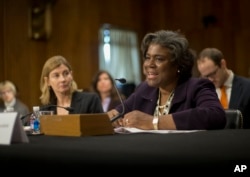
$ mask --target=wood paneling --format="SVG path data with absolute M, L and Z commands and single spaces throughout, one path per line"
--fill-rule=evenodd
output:
M 202 0 L 125 0 L 121 1 L 113 0 L 54 0 L 51 8 L 52 29 L 50 38 L 47 40 L 34 40 L 29 37 L 29 13 L 31 0 L 2 0 L 0 3 L 0 24 L 2 27 L 0 30 L 0 55 L 1 59 L 0 70 L 0 80 L 8 79 L 13 81 L 18 87 L 20 96 L 23 101 L 28 104 L 30 108 L 34 105 L 40 105 L 39 95 L 40 96 L 39 84 L 42 67 L 46 59 L 54 55 L 62 55 L 68 59 L 72 65 L 75 79 L 79 87 L 84 89 L 89 87 L 94 74 L 98 69 L 98 30 L 105 22 L 121 28 L 131 29 L 137 32 L 140 40 L 148 32 L 152 32 L 161 29 L 168 29 L 175 30 L 179 29 L 185 33 L 190 42 L 191 47 L 198 52 L 206 47 L 217 47 L 223 51 L 229 67 L 236 73 L 245 76 L 249 77 L 249 61 L 248 61 L 250 17 L 247 15 L 250 7 L 250 1 L 246 0 Z M 205 26 L 203 22 L 203 17 L 211 16 L 215 18 L 216 22 Z

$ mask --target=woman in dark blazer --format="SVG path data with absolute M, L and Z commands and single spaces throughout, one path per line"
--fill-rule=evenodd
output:
M 137 127 L 135 128 L 146 129 L 197 130 L 224 129 L 226 122 L 225 112 L 218 99 L 213 83 L 207 79 L 197 78 L 192 78 L 192 71 L 194 64 L 195 54 L 189 47 L 187 39 L 180 32 L 160 30 L 154 33 L 150 33 L 146 34 L 142 42 L 141 46 L 143 58 L 143 69 L 146 80 L 137 87 L 134 93 L 129 96 L 127 100 L 124 101 L 124 108 L 121 104 L 114 109 L 108 112 L 114 126 Z M 121 116 L 117 116 L 124 112 Z M 113 119 L 116 115 L 116 120 Z M 121 119 L 118 117 L 124 117 Z
M 59 115 L 70 114 L 98 113 L 103 113 L 103 109 L 102 106 L 101 101 L 97 94 L 79 91 L 78 92 L 77 85 L 73 79 L 72 69 L 69 63 L 64 57 L 60 56 L 53 56 L 46 61 L 43 68 L 40 80 L 40 89 L 42 93 L 40 98 L 42 103 L 47 110 L 53 110 L 55 114 Z M 70 107 L 72 109 L 63 109 L 66 107 Z

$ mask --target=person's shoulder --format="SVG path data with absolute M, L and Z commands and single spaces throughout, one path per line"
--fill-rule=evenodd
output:
M 5 108 L 5 106 L 3 102 L 1 100 L 0 103 L 0 112 L 3 112 Z
M 148 95 L 146 94 L 153 92 L 158 89 L 157 87 L 153 87 L 148 85 L 147 81 L 144 81 L 142 82 L 137 86 L 132 94 L 144 94 Z
M 152 87 L 148 85 L 147 81 L 144 81 L 140 83 L 136 88 L 137 89 L 145 89 L 150 88 L 148 89 L 153 88 L 154 88 L 156 87 Z
M 194 89 L 198 89 L 206 87 L 206 88 L 210 88 L 215 89 L 215 87 L 213 83 L 213 82 L 206 78 L 196 77 L 192 77 L 190 78 L 185 82 L 182 84 L 189 88 Z
M 16 98 L 16 104 L 18 104 L 18 106 L 26 108 L 28 108 L 28 106 L 18 98 Z
M 234 75 L 234 80 L 236 80 L 236 81 L 248 84 L 250 84 L 250 78 L 245 77 L 238 75 Z
M 195 84 L 203 83 L 207 83 L 212 84 L 212 83 L 209 79 L 200 77 L 191 77 L 187 82 Z
M 250 88 L 250 79 L 242 76 L 236 75 L 234 75 L 233 84 L 232 82 L 233 86 L 233 90 L 236 91 L 238 91 L 238 88 L 241 88 L 242 89 L 242 93 L 243 91 L 246 95 L 246 92 L 248 95 Z
M 0 102 L 0 107 L 5 107 L 4 103 L 1 99 Z

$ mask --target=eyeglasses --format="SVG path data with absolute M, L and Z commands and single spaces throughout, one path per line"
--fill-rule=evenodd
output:
M 209 78 L 213 78 L 217 73 L 219 69 L 219 68 L 218 66 L 215 70 L 208 74 L 202 77 Z
M 4 95 L 8 94 L 12 92 L 11 90 L 5 90 L 7 91 L 0 92 L 0 95 Z

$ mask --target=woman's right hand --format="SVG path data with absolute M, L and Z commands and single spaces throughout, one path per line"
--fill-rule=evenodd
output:
M 111 119 L 120 113 L 116 110 L 114 109 L 113 109 L 107 112 L 107 113 L 110 119 L 111 120 L 113 120 Z M 116 121 L 112 122 L 113 127 L 119 127 L 123 126 L 123 123 L 122 118 L 117 119 Z

